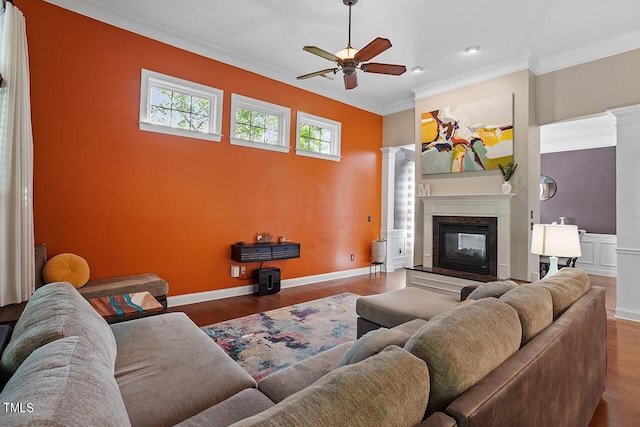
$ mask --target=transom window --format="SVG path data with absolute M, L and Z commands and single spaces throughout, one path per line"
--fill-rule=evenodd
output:
M 290 109 L 285 107 L 246 97 L 232 93 L 232 104 L 231 140 L 231 144 L 284 152 L 288 152 L 289 146 Z
M 296 153 L 300 155 L 320 158 L 329 160 L 340 161 L 341 149 L 340 145 L 341 141 L 341 123 L 339 122 L 300 112 L 298 112 L 297 121 L 297 145 Z
M 210 140 L 220 141 L 221 116 L 223 92 L 221 90 L 143 69 L 142 74 L 140 116 L 140 129 L 149 131 Z
M 149 122 L 155 124 L 173 127 L 173 128 L 186 129 L 204 132 L 208 131 L 210 127 L 211 100 L 173 91 L 170 89 L 151 86 L 151 97 L 149 115 Z

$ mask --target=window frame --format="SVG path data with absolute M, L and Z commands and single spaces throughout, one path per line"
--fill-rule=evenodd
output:
M 296 139 L 296 154 L 298 155 L 340 162 L 341 160 L 341 122 L 298 111 L 297 114 Z M 321 153 L 304 149 L 300 147 L 300 133 L 302 124 L 306 124 L 322 128 L 327 129 L 331 132 L 331 138 L 330 143 L 331 153 L 329 154 Z
M 139 121 L 140 130 L 206 140 L 220 142 L 222 137 L 221 131 L 222 119 L 222 112 L 224 91 L 219 89 L 171 76 L 148 70 L 142 68 L 141 73 L 140 112 Z M 208 132 L 204 132 L 188 129 L 174 128 L 169 126 L 151 123 L 149 118 L 151 97 L 151 87 L 157 87 L 187 95 L 209 100 L 210 104 L 209 119 L 210 128 Z
M 231 97 L 230 130 L 230 144 L 235 145 L 261 149 L 279 152 L 288 153 L 290 149 L 290 143 L 291 109 L 286 107 L 237 94 L 232 93 Z M 273 144 L 248 140 L 236 137 L 236 111 L 238 108 L 271 115 L 278 117 L 278 144 Z

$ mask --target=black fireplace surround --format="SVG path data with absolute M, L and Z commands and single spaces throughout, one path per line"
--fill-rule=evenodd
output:
M 441 269 L 465 272 L 485 276 L 497 276 L 497 217 L 492 217 L 435 216 L 433 216 L 433 267 Z

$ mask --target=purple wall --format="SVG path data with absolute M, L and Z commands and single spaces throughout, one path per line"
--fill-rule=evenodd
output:
M 540 217 L 541 223 L 550 223 L 554 221 L 558 221 L 560 216 L 567 217 L 567 224 L 574 224 L 590 233 L 605 234 L 616 234 L 616 147 L 606 147 L 602 148 L 541 154 L 541 174 L 550 177 L 556 181 L 557 187 L 557 192 L 554 197 L 546 201 L 540 202 Z

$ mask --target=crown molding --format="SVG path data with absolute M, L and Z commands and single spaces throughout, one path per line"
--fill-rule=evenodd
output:
M 540 150 L 540 154 L 544 154 L 562 152 L 582 150 L 601 148 L 612 147 L 616 146 L 616 139 L 614 134 L 613 138 L 599 139 L 595 137 L 589 138 L 582 140 L 574 140 L 541 144 Z
M 99 21 L 169 45 L 195 53 L 272 79 L 379 115 L 386 115 L 414 108 L 416 100 L 443 93 L 503 76 L 529 68 L 536 75 L 550 72 L 640 48 L 640 32 L 608 40 L 542 59 L 528 53 L 518 58 L 503 61 L 421 86 L 413 89 L 414 97 L 400 100 L 390 104 L 383 104 L 366 102 L 342 90 L 322 84 L 321 80 L 312 80 L 298 81 L 294 75 L 281 69 L 250 60 L 235 53 L 195 38 L 188 37 L 183 33 L 175 32 L 146 20 L 123 15 L 111 6 L 91 0 L 43 0 L 46 2 Z
M 527 69 L 531 69 L 536 62 L 536 58 L 531 55 L 527 55 L 519 58 L 506 60 L 470 71 L 466 73 L 460 74 L 413 89 L 415 95 L 414 99 L 417 100 L 433 96 L 471 85 L 483 82 Z
M 384 115 L 388 115 L 403 111 L 409 110 L 415 108 L 415 102 L 412 96 L 407 98 L 396 102 L 388 105 L 387 104 L 386 108 L 382 109 L 380 114 Z
M 537 67 L 534 68 L 534 72 L 538 75 L 543 74 L 578 65 L 622 53 L 640 48 L 640 32 L 636 32 L 627 35 L 599 42 L 539 60 Z

